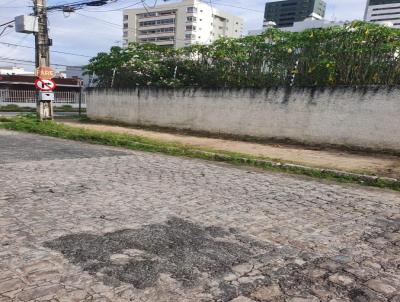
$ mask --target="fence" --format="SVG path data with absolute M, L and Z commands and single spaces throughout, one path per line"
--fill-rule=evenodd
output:
M 14 104 L 23 107 L 32 107 L 36 106 L 36 96 L 37 92 L 34 90 L 16 90 L 4 89 L 0 91 L 0 106 L 3 105 Z M 83 92 L 80 97 L 80 93 L 75 91 L 55 91 L 55 98 L 54 105 L 57 106 L 69 105 L 73 107 L 78 107 L 80 98 L 81 96 L 81 105 L 84 109 L 86 106 L 86 94 Z

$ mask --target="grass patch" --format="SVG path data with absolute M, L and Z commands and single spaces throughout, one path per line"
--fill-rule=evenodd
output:
M 0 111 L 5 112 L 35 112 L 36 110 L 35 108 L 27 107 L 21 107 L 17 105 L 13 104 L 6 104 L 8 105 L 0 106 Z
M 38 122 L 32 115 L 13 118 L 6 118 L 0 125 L 0 127 L 11 130 L 33 133 L 49 136 L 96 144 L 126 148 L 136 150 L 151 152 L 157 152 L 175 156 L 182 156 L 229 163 L 237 165 L 242 165 L 261 168 L 271 171 L 282 172 L 331 180 L 348 183 L 354 183 L 383 188 L 387 188 L 400 191 L 400 182 L 396 180 L 388 178 L 383 178 L 337 171 L 314 168 L 288 163 L 283 163 L 277 162 L 271 159 L 261 158 L 244 154 L 222 151 L 217 151 L 184 145 L 179 143 L 166 142 L 133 135 L 110 132 L 90 130 L 86 129 L 73 127 L 51 121 Z
M 8 105 L 0 106 L 0 112 L 22 112 L 20 113 L 27 112 L 36 112 L 36 108 L 19 106 L 14 104 L 6 104 Z M 60 107 L 58 107 L 54 106 L 54 112 L 79 112 L 79 108 L 74 108 L 70 105 L 64 105 Z M 81 112 L 86 112 L 86 108 L 81 108 Z

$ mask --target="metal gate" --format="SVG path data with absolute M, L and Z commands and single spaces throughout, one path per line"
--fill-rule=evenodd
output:
M 29 107 L 36 106 L 36 90 L 18 90 L 4 89 L 0 89 L 0 106 L 9 104 L 13 104 L 18 105 L 22 107 L 26 106 Z M 73 107 L 78 107 L 81 98 L 81 105 L 84 109 L 86 106 L 86 95 L 83 91 L 82 93 L 73 91 L 55 91 L 55 100 L 54 102 L 55 106 L 71 105 Z

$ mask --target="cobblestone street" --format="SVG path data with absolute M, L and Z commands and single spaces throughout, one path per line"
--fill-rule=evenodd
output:
M 135 301 L 139 302 L 225 301 L 240 302 L 267 301 L 298 302 L 315 301 L 400 302 L 400 193 L 352 185 L 345 185 L 197 160 L 131 151 L 0 130 L 0 301 Z

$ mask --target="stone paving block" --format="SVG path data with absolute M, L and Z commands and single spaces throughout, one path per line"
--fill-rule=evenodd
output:
M 13 299 L 23 301 L 35 300 L 61 301 L 91 299 L 95 301 L 207 302 L 216 301 L 268 301 L 271 295 L 277 301 L 333 301 L 397 302 L 400 285 L 400 271 L 398 236 L 400 232 L 400 194 L 389 191 L 325 182 L 275 173 L 271 173 L 196 160 L 109 148 L 15 133 L 4 138 L 0 129 L 0 240 L 4 244 L 0 250 L 0 301 Z M 18 148 L 12 160 L 7 157 L 14 152 L 14 148 Z
M 18 300 L 24 301 L 28 301 L 37 299 L 46 296 L 50 295 L 55 297 L 56 296 L 58 291 L 60 291 L 63 287 L 60 285 L 56 284 L 54 285 L 48 285 L 31 288 L 25 289 L 16 296 Z
M 3 294 L 8 292 L 17 290 L 22 288 L 26 285 L 22 282 L 22 280 L 15 278 L 16 279 L 11 279 L 3 281 L 0 282 L 0 294 Z
M 272 285 L 270 286 L 266 286 L 258 288 L 252 293 L 252 297 L 256 298 L 257 300 L 264 301 L 277 301 L 279 297 L 283 297 L 283 294 L 279 286 L 280 285 Z
M 256 302 L 253 300 L 243 296 L 240 296 L 230 301 L 231 302 Z
M 387 282 L 387 281 L 380 279 L 374 279 L 367 282 L 366 285 L 373 290 L 378 292 L 381 293 L 391 295 L 389 294 L 394 294 L 398 292 L 395 287 L 394 287 Z M 399 287 L 400 289 L 400 285 L 399 283 Z

